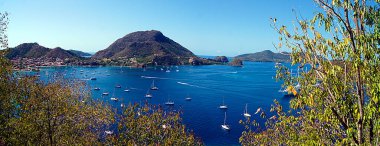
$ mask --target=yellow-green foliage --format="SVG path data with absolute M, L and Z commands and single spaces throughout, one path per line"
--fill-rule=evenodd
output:
M 277 77 L 286 81 L 284 86 L 288 86 L 297 81 L 301 84 L 301 90 L 294 99 L 292 99 L 290 105 L 292 109 L 291 113 L 282 111 L 282 106 L 277 103 L 271 109 L 277 112 L 277 118 L 268 120 L 266 124 L 267 130 L 263 131 L 245 131 L 239 141 L 244 145 L 278 145 L 282 144 L 291 145 L 380 145 L 380 111 L 379 107 L 380 89 L 380 68 L 379 59 L 380 51 L 379 47 L 380 27 L 379 22 L 380 18 L 379 1 L 375 0 L 357 0 L 353 1 L 345 0 L 315 0 L 316 4 L 320 6 L 322 13 L 316 13 L 314 18 L 310 20 L 296 18 L 296 24 L 293 32 L 289 32 L 287 26 L 277 26 L 274 18 L 273 26 L 280 35 L 280 42 L 278 47 L 284 47 L 292 49 L 291 57 L 292 63 L 300 66 L 301 72 L 308 64 L 310 71 L 302 73 L 299 78 L 289 76 L 289 68 L 279 67 Z
M 16 109 L 14 114 L 7 124 L 11 131 L 8 138 L 7 143 L 17 145 L 29 144 L 34 145 L 74 145 L 78 144 L 83 145 L 92 145 L 98 143 L 98 135 L 105 131 L 99 128 L 112 122 L 113 112 L 106 106 L 96 101 L 92 101 L 85 87 L 82 83 L 69 83 L 66 81 L 56 81 L 47 85 L 40 83 L 36 80 L 28 77 L 28 78 L 18 79 L 16 88 L 12 93 L 15 101 Z

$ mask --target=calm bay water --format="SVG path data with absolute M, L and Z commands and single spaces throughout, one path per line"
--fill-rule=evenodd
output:
M 273 63 L 245 62 L 243 68 L 220 65 L 196 66 L 185 66 L 171 67 L 171 72 L 167 72 L 165 67 L 162 71 L 160 67 L 143 69 L 139 68 L 119 67 L 63 67 L 45 68 L 40 71 L 41 79 L 46 79 L 46 75 L 50 75 L 56 73 L 66 74 L 67 77 L 72 77 L 85 80 L 92 88 L 99 87 L 100 91 L 92 91 L 93 98 L 99 99 L 109 103 L 115 108 L 120 109 L 120 103 L 124 104 L 147 101 L 153 104 L 159 104 L 163 105 L 169 99 L 175 102 L 174 107 L 163 106 L 169 110 L 181 110 L 183 113 L 183 122 L 188 128 L 193 130 L 196 136 L 201 137 L 203 141 L 208 145 L 238 145 L 241 133 L 244 129 L 244 126 L 239 124 L 239 120 L 244 120 L 243 114 L 246 103 L 248 106 L 248 110 L 252 115 L 251 120 L 256 119 L 262 126 L 264 121 L 259 114 L 253 115 L 260 106 L 266 113 L 268 118 L 273 115 L 269 111 L 274 99 L 277 99 L 284 107 L 288 107 L 290 99 L 282 96 L 278 91 L 281 86 L 281 82 L 276 82 L 275 78 L 276 70 Z M 154 97 L 150 99 L 144 97 L 151 85 L 153 80 L 155 80 L 155 85 L 160 89 L 157 91 L 150 91 Z M 227 132 L 220 128 L 224 118 L 224 112 L 227 112 L 227 124 L 231 125 L 231 130 Z M 223 96 L 225 102 L 228 106 L 228 110 L 221 110 L 217 107 L 223 102 Z M 113 95 L 119 98 L 118 102 L 111 101 L 110 99 Z M 110 92 L 109 96 L 103 97 L 100 95 L 104 92 Z M 192 97 L 191 101 L 184 100 L 188 96 Z M 129 92 L 123 92 L 126 87 L 131 90 Z M 98 80 L 88 80 L 92 77 L 96 77 Z M 115 88 L 116 85 L 121 85 L 121 88 Z

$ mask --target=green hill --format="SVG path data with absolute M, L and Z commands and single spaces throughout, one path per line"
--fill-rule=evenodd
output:
M 265 51 L 254 53 L 244 54 L 236 56 L 235 58 L 245 61 L 262 62 L 291 62 L 289 53 L 285 52 L 279 53 L 275 53 L 269 50 L 265 50 Z
M 91 57 L 94 59 L 115 59 L 119 60 L 122 59 L 126 59 L 129 61 L 135 61 L 138 63 L 146 64 L 169 65 L 175 65 L 188 64 L 191 57 L 196 57 L 193 53 L 176 42 L 165 36 L 159 31 L 153 30 L 149 31 L 139 31 L 131 33 L 117 40 L 113 43 L 107 48 L 98 52 Z
M 37 43 L 24 43 L 12 48 L 10 48 L 10 49 L 6 56 L 8 59 L 23 58 L 58 58 L 62 59 L 71 58 L 80 58 L 80 56 L 76 55 L 76 54 L 58 47 L 53 49 L 48 48 L 40 45 Z

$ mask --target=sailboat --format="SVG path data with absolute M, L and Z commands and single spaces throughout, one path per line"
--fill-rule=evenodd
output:
M 172 101 L 168 99 L 167 103 L 166 101 L 165 104 L 166 105 L 174 105 L 174 101 Z
M 126 88 L 125 90 L 124 88 L 124 92 L 130 92 L 130 89 Z
M 247 105 L 246 103 L 244 114 L 243 113 L 244 117 L 251 117 L 251 114 L 248 113 Z
M 227 131 L 230 130 L 230 126 L 226 124 L 226 113 L 225 111 L 224 123 L 221 125 L 222 129 L 227 130 Z
M 219 106 L 220 109 L 227 109 L 228 108 L 227 104 L 226 106 L 224 102 L 224 98 L 223 96 L 223 101 L 222 105 Z
M 297 82 L 297 85 L 294 87 L 298 93 L 299 89 L 300 91 L 301 86 L 299 82 Z M 297 78 L 299 78 L 299 67 L 297 73 Z
M 113 101 L 118 101 L 118 97 L 117 99 L 114 95 L 115 95 L 115 88 L 112 96 L 110 99 Z
M 171 72 L 168 66 L 166 72 Z
M 149 93 L 149 89 L 148 89 L 146 94 L 145 97 L 148 98 L 152 98 L 153 96 L 153 95 Z
M 158 87 L 155 86 L 154 81 L 154 79 L 151 86 L 151 90 L 158 90 Z

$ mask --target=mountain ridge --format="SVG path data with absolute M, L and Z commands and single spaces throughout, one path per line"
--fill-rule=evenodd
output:
M 79 58 L 81 57 L 67 50 L 65 50 L 59 47 L 53 48 L 53 49 L 42 46 L 37 43 L 23 43 L 13 48 L 10 48 L 8 54 L 7 52 L 6 56 L 8 59 L 23 58 L 35 58 L 33 59 L 40 58 L 58 58 L 62 59 L 71 58 Z

